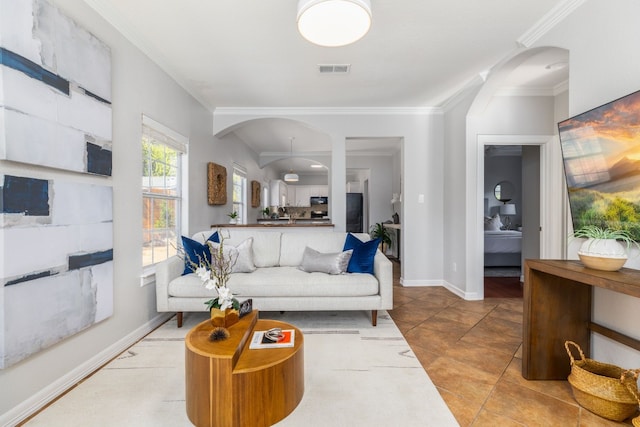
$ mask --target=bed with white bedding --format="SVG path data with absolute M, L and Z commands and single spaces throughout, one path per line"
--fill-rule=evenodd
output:
M 522 232 L 514 230 L 484 230 L 484 264 L 486 267 L 509 266 L 521 266 L 522 239 Z

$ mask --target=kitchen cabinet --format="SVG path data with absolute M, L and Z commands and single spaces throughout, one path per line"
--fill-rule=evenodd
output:
M 317 185 L 315 186 L 309 186 L 310 190 L 310 197 L 317 196 L 324 197 L 328 197 L 328 186 L 326 185 Z
M 310 186 L 296 186 L 295 202 L 295 206 L 308 207 L 310 206 Z
M 328 197 L 328 186 L 324 185 L 287 185 L 287 205 L 301 207 L 310 207 L 310 198 L 315 196 Z
M 297 188 L 299 186 L 291 185 L 287 185 L 287 205 L 292 206 L 297 206 L 296 200 Z

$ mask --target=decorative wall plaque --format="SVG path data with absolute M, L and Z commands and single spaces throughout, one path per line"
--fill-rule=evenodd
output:
M 227 201 L 226 184 L 227 173 L 226 168 L 215 163 L 209 162 L 208 165 L 208 205 L 225 205 Z
M 251 180 L 251 207 L 256 208 L 260 206 L 260 183 L 257 181 L 253 180 L 252 182 Z

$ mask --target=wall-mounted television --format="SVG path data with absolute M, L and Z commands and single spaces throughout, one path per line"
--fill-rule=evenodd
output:
M 586 225 L 595 225 L 606 228 L 627 230 L 635 241 L 640 241 L 640 90 L 563 121 L 558 124 L 565 174 L 568 190 L 572 221 L 574 230 Z

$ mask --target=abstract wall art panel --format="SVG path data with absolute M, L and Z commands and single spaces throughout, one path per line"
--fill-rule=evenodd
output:
M 24 176 L 0 175 L 0 301 L 2 313 L 0 320 L 0 369 L 9 366 L 112 315 L 113 311 L 113 240 L 112 187 L 57 179 L 45 180 Z
M 110 48 L 45 0 L 0 0 L 0 120 L 0 159 L 92 174 L 110 176 L 112 154 L 111 63 Z

